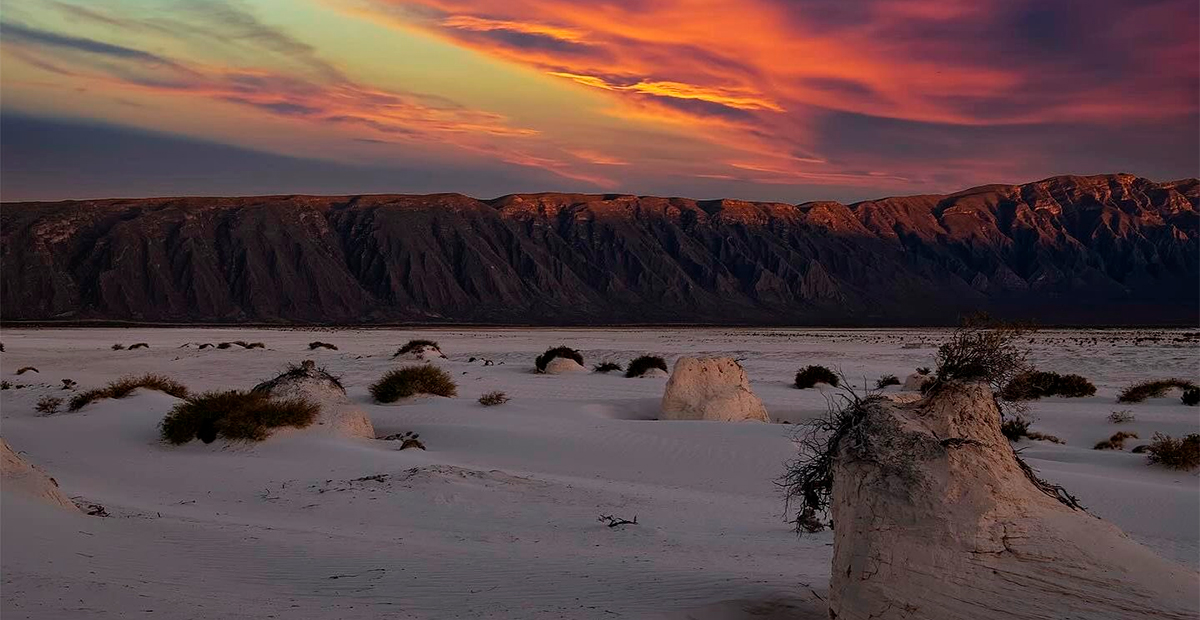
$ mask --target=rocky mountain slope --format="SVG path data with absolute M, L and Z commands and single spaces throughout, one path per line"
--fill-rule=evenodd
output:
M 1157 183 L 1127 174 L 1057 178 L 1016 186 L 985 186 L 953 194 L 889 198 L 846 205 L 834 202 L 791 204 L 608 195 L 550 194 L 512 195 L 485 201 L 460 195 L 278 196 L 231 198 L 171 198 L 3 204 L 0 214 L 0 310 L 3 320 L 181 322 L 340 323 L 439 322 L 523 324 L 669 323 L 775 324 L 945 324 L 972 310 L 1057 324 L 1195 324 L 1200 296 L 1200 180 Z

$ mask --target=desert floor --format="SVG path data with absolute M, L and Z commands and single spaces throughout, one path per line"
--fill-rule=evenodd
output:
M 794 455 L 796 424 L 824 413 L 828 391 L 791 387 L 795 370 L 810 363 L 837 366 L 858 385 L 932 364 L 945 330 L 824 330 L 812 329 L 396 330 L 132 329 L 3 329 L 0 376 L 17 386 L 0 392 L 0 432 L 14 449 L 53 477 L 79 505 L 103 505 L 108 518 L 73 514 L 5 492 L 0 507 L 0 611 L 4 618 L 610 618 L 823 618 L 833 534 L 796 535 L 785 522 L 783 499 L 774 482 Z M 1067 444 L 1021 441 L 1022 455 L 1045 478 L 1063 485 L 1090 509 L 1163 556 L 1194 568 L 1200 564 L 1200 477 L 1153 467 L 1131 449 L 1161 432 L 1177 436 L 1200 431 L 1200 410 L 1182 405 L 1177 396 L 1120 406 L 1115 394 L 1134 380 L 1175 376 L 1196 379 L 1200 353 L 1188 330 L 1045 330 L 1033 335 L 1033 360 L 1040 369 L 1083 374 L 1100 388 L 1093 398 L 1039 400 L 1032 405 L 1033 429 L 1061 437 Z M 44 395 L 70 396 L 60 382 L 70 377 L 84 390 L 131 373 L 161 372 L 197 391 L 249 387 L 306 358 L 341 376 L 351 397 L 371 416 L 378 436 L 415 430 L 429 449 L 397 451 L 397 441 L 347 439 L 313 430 L 283 432 L 260 444 L 165 445 L 158 440 L 157 424 L 177 400 L 162 393 L 139 391 L 125 399 L 99 401 L 76 413 L 35 414 L 34 403 Z M 547 376 L 532 373 L 533 357 L 559 343 L 582 349 L 588 365 L 654 352 L 673 362 L 679 355 L 730 355 L 741 359 L 775 424 L 655 421 L 666 378 L 625 379 L 620 373 Z M 437 361 L 459 381 L 458 398 L 420 398 L 393 405 L 373 405 L 366 388 L 390 367 L 395 349 L 414 336 L 437 340 L 449 359 Z M 1140 434 L 1121 451 L 1095 451 L 1091 447 L 1120 429 Z M 196 342 L 264 341 L 266 349 L 196 350 Z M 507 392 L 512 402 L 486 409 L 475 400 L 491 389 Z M 638 520 L 637 525 L 610 528 L 597 520 L 602 513 Z M 1119 425 L 1106 421 L 1111 411 L 1129 409 L 1136 421 Z M 339 351 L 306 349 L 314 339 L 334 343 Z M 111 344 L 147 342 L 150 348 L 114 351 Z

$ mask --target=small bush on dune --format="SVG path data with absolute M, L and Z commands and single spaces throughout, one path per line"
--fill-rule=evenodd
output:
M 940 345 L 935 356 L 936 366 L 934 381 L 930 382 L 926 391 L 936 390 L 947 383 L 980 381 L 988 383 L 994 394 L 1000 394 L 1013 379 L 1029 370 L 1027 359 L 1029 350 L 1020 343 L 1026 331 L 1020 327 L 996 323 L 985 317 L 968 319 L 953 333 L 948 341 Z
M 323 348 L 331 350 L 338 350 L 337 346 L 330 343 L 323 342 L 319 341 L 313 341 L 315 342 L 310 342 L 308 346 L 309 350 L 314 350 L 319 348 Z
M 1111 423 L 1118 424 L 1133 422 L 1135 418 L 1134 414 L 1129 410 L 1112 411 L 1108 417 L 1108 421 Z
M 1069 374 L 1063 375 L 1055 372 L 1039 371 L 1034 370 L 1022 373 L 1014 377 L 1004 388 L 1001 394 L 1002 398 L 1013 401 L 1024 400 L 1032 400 L 1051 396 L 1074 397 L 1085 397 L 1095 395 L 1096 387 L 1085 378 L 1079 375 Z
M 549 349 L 535 359 L 535 366 L 538 372 L 544 372 L 549 362 L 556 358 L 562 358 L 571 359 L 581 365 L 584 363 L 584 359 L 580 352 L 565 346 L 560 346 Z
M 344 393 L 345 389 L 340 377 L 331 373 L 325 367 L 317 367 L 313 360 L 305 360 L 298 364 L 290 363 L 285 367 L 284 372 L 272 379 L 259 383 L 252 390 L 256 392 L 270 393 L 280 384 L 303 378 L 308 378 L 327 381 Z
M 493 406 L 503 404 L 509 401 L 510 399 L 503 391 L 493 391 L 482 395 L 478 401 L 481 405 L 488 406 Z
M 889 386 L 896 385 L 900 385 L 901 381 L 894 375 L 888 374 L 879 378 L 876 383 L 876 389 L 883 389 Z
M 407 366 L 389 371 L 379 380 L 369 388 L 372 395 L 378 403 L 391 403 L 403 398 L 419 394 L 427 394 L 448 397 L 456 396 L 457 388 L 450 375 L 438 367 L 428 364 Z
M 141 388 L 156 390 L 178 398 L 187 398 L 189 393 L 187 387 L 166 376 L 154 374 L 147 374 L 139 377 L 129 376 L 110 383 L 103 388 L 89 390 L 73 396 L 67 408 L 71 411 L 77 411 L 90 403 L 100 399 L 109 398 L 124 398 L 136 389 Z
M 835 372 L 828 368 L 820 365 L 811 365 L 799 370 L 795 377 L 794 382 L 795 387 L 802 389 L 806 389 L 814 387 L 818 383 L 823 383 L 835 387 L 839 386 L 839 378 Z
M 1149 380 L 1134 384 L 1124 389 L 1119 395 L 1117 401 L 1123 403 L 1134 403 L 1143 401 L 1148 398 L 1158 398 L 1164 396 L 1169 389 L 1176 388 L 1186 390 L 1197 388 L 1196 384 L 1191 381 L 1175 378 L 1158 380 Z
M 222 349 L 222 350 L 231 348 L 234 344 L 230 342 L 221 342 L 216 345 L 217 350 L 218 349 Z
M 1028 437 L 1029 433 L 1028 429 L 1032 421 L 1022 416 L 1015 416 L 1001 422 L 1001 433 L 1010 441 L 1017 441 L 1023 437 Z
M 35 406 L 35 410 L 42 415 L 51 415 L 58 412 L 63 402 L 62 398 L 50 396 L 45 396 L 38 400 Z
M 110 348 L 115 351 L 123 350 L 125 349 L 124 345 L 117 343 L 119 344 L 113 344 Z
M 209 444 L 219 436 L 229 440 L 261 441 L 268 437 L 272 429 L 283 427 L 303 428 L 312 424 L 319 412 L 319 405 L 303 398 L 285 399 L 273 399 L 261 392 L 232 391 L 209 392 L 187 400 L 175 406 L 160 423 L 160 434 L 165 441 L 177 445 L 197 439 Z
M 1194 387 L 1185 390 L 1181 397 L 1181 402 L 1186 405 L 1191 406 L 1200 405 L 1200 387 Z
M 603 362 L 594 366 L 593 371 L 600 373 L 606 373 L 614 371 L 622 371 L 623 369 L 621 364 L 613 362 Z
M 662 357 L 645 355 L 632 360 L 628 365 L 625 376 L 628 378 L 632 378 L 641 376 L 651 369 L 657 368 L 668 373 L 667 363 Z
M 26 367 L 23 367 L 17 370 L 15 374 L 17 375 L 21 375 L 27 372 L 31 372 L 40 373 L 40 372 L 37 368 L 30 366 Z
M 215 347 L 212 343 L 203 343 L 198 346 L 198 349 L 203 349 Z
M 414 339 L 409 341 L 397 350 L 393 357 L 394 358 L 425 347 L 430 347 L 440 351 L 440 347 L 436 341 L 424 339 Z
M 1066 442 L 1056 436 L 1042 433 L 1035 431 L 1029 431 L 1026 435 L 1030 440 L 1047 441 L 1058 444 L 1065 444 Z
M 149 348 L 148 343 L 143 342 L 139 343 L 136 343 L 129 346 L 127 350 L 135 350 L 141 348 Z
M 1200 467 L 1200 434 L 1190 434 L 1181 439 L 1178 439 L 1156 432 L 1151 443 L 1145 446 L 1145 451 L 1151 464 L 1158 464 L 1169 468 L 1181 470 L 1191 470 Z
M 1133 432 L 1120 431 L 1114 434 L 1107 440 L 1101 441 L 1093 447 L 1097 450 L 1124 450 L 1124 441 L 1127 439 L 1137 439 L 1138 435 Z
M 255 342 L 249 343 L 244 345 L 244 348 L 249 349 L 265 349 L 265 344 L 262 342 Z

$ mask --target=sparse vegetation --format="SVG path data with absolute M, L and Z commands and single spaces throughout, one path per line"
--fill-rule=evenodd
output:
M 1149 380 L 1134 384 L 1125 388 L 1119 395 L 1117 401 L 1123 403 L 1134 403 L 1141 402 L 1149 398 L 1156 398 L 1163 397 L 1169 389 L 1176 388 L 1186 391 L 1198 387 L 1191 381 L 1175 378 L 1156 380 Z
M 263 392 L 248 392 L 233 390 L 206 393 L 177 404 L 160 423 L 160 434 L 165 441 L 177 445 L 197 439 L 209 444 L 219 436 L 229 440 L 261 441 L 268 437 L 272 429 L 283 427 L 302 428 L 311 425 L 319 412 L 319 405 L 305 399 L 273 399 Z
M 889 386 L 898 385 L 902 383 L 896 375 L 888 374 L 879 378 L 876 383 L 876 389 L 883 389 Z
M 510 399 L 503 391 L 494 391 L 483 394 L 478 400 L 481 405 L 490 406 L 500 405 L 509 401 Z
M 338 350 L 337 346 L 330 343 L 323 342 L 319 341 L 313 341 L 315 342 L 310 342 L 308 346 L 309 350 L 315 350 L 321 348 L 332 350 Z
M 1200 434 L 1189 434 L 1181 439 L 1177 439 L 1161 433 L 1156 433 L 1151 442 L 1145 446 L 1145 451 L 1151 464 L 1157 464 L 1168 468 L 1187 471 L 1200 467 Z
M 162 392 L 177 398 L 187 398 L 189 394 L 187 387 L 166 376 L 155 374 L 147 374 L 139 377 L 129 376 L 110 383 L 103 388 L 90 390 L 77 394 L 71 398 L 68 407 L 69 411 L 78 411 L 88 404 L 97 400 L 107 398 L 124 398 L 136 389 L 143 388 Z
M 198 346 L 198 349 L 202 349 L 201 350 L 214 347 L 215 346 L 211 343 L 203 343 Z
M 813 387 L 818 383 L 823 383 L 836 388 L 839 384 L 839 377 L 834 371 L 824 366 L 816 365 L 810 365 L 798 371 L 795 377 L 794 382 L 795 387 L 802 389 L 808 389 Z
M 916 373 L 923 376 L 928 376 L 931 372 L 931 368 L 927 367 L 916 367 Z
M 15 374 L 20 375 L 25 374 L 26 372 L 30 372 L 41 373 L 37 368 L 30 366 L 26 366 L 28 367 L 23 367 L 17 370 Z
M 230 342 L 221 342 L 216 345 L 217 350 L 218 349 L 222 349 L 222 350 L 231 348 L 234 344 Z
M 661 357 L 657 356 L 643 355 L 631 361 L 628 366 L 625 374 L 626 378 L 640 377 L 648 371 L 655 368 L 668 372 L 667 362 Z
M 1032 400 L 1052 396 L 1070 397 L 1070 398 L 1091 396 L 1095 394 L 1097 388 L 1089 381 L 1080 375 L 1070 374 L 1065 375 L 1054 372 L 1030 370 L 1015 376 L 1004 388 L 1001 394 L 1002 399 L 1013 401 Z
M 345 388 L 341 382 L 341 378 L 329 372 L 323 367 L 317 367 L 313 360 L 305 360 L 298 364 L 288 364 L 283 373 L 274 378 L 257 384 L 252 391 L 271 393 L 279 384 L 302 378 L 309 378 L 327 381 L 345 393 Z
M 249 349 L 265 349 L 265 343 L 261 342 L 254 342 L 252 343 L 244 344 L 244 348 Z
M 127 350 L 135 350 L 141 348 L 149 348 L 148 343 L 143 342 L 139 343 L 136 343 L 129 346 Z
M 448 373 L 437 367 L 429 364 L 407 366 L 391 370 L 369 388 L 372 395 L 378 403 L 391 403 L 403 398 L 419 394 L 427 394 L 448 397 L 454 397 L 457 393 L 457 387 Z
M 72 379 L 68 378 L 64 378 L 62 381 L 62 390 L 72 390 L 76 388 L 77 382 Z
M 1001 424 L 1001 433 L 1010 441 L 1017 441 L 1024 437 L 1028 437 L 1029 433 L 1028 429 L 1032 421 L 1023 416 L 1017 415 L 1004 420 Z
M 940 345 L 935 356 L 936 367 L 934 380 L 922 390 L 926 392 L 936 390 L 949 383 L 979 381 L 986 382 L 997 396 L 1016 377 L 1028 371 L 1028 349 L 1020 343 L 1026 332 L 1020 327 L 996 323 L 985 317 L 968 318 L 952 335 L 948 341 Z
M 1124 441 L 1127 439 L 1137 439 L 1138 435 L 1133 432 L 1119 431 L 1111 436 L 1109 439 L 1097 443 L 1093 448 L 1097 450 L 1124 450 Z
M 622 371 L 623 367 L 620 363 L 610 362 L 603 362 L 594 366 L 593 371 L 600 373 L 606 373 L 614 371 Z
M 1131 410 L 1125 409 L 1127 410 L 1112 411 L 1107 418 L 1110 423 L 1119 424 L 1134 422 L 1135 417 Z
M 584 359 L 580 352 L 574 349 L 564 346 L 560 346 L 549 349 L 535 359 L 535 366 L 538 372 L 544 372 L 549 362 L 556 358 L 564 358 L 573 360 L 583 366 Z
M 419 439 L 420 435 L 411 431 L 401 434 L 399 433 L 378 438 L 382 440 L 400 441 L 401 443 L 399 450 L 412 449 L 417 449 L 426 450 L 424 443 Z
M 117 344 L 112 344 L 111 349 L 115 351 L 124 350 L 125 346 L 121 344 L 117 343 Z
M 1026 437 L 1032 440 L 1043 441 L 1059 444 L 1065 444 L 1066 442 L 1056 436 L 1042 433 L 1035 431 L 1028 431 Z
M 1200 404 L 1200 387 L 1194 387 L 1185 389 L 1181 397 L 1181 402 L 1186 405 L 1193 406 Z
M 438 350 L 440 353 L 440 348 L 437 342 L 425 339 L 414 339 L 409 341 L 397 350 L 393 357 L 394 358 L 425 347 L 431 347 Z
M 42 415 L 53 415 L 59 411 L 63 402 L 62 398 L 50 396 L 45 396 L 40 398 L 35 405 L 35 410 Z
M 11 381 L 5 380 L 0 381 L 0 390 L 5 390 L 12 389 L 13 385 Z

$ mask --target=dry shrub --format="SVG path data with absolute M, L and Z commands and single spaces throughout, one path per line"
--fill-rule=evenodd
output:
M 234 344 L 230 342 L 221 342 L 216 345 L 217 350 L 218 349 L 222 349 L 222 350 L 231 348 Z
M 1070 374 L 1065 375 L 1054 372 L 1032 370 L 1021 373 L 1015 377 L 1006 385 L 1001 393 L 1001 397 L 1010 401 L 1033 400 L 1048 396 L 1075 397 L 1085 397 L 1095 395 L 1096 387 L 1089 381 L 1080 375 Z
M 121 344 L 117 343 L 117 344 L 112 344 L 111 349 L 115 351 L 124 350 L 125 346 Z
M 40 372 L 37 368 L 30 366 L 26 366 L 28 367 L 23 367 L 19 369 L 14 373 L 17 375 L 21 375 L 27 372 L 31 372 L 40 373 Z
M 338 350 L 337 346 L 330 343 L 323 342 L 319 341 L 313 341 L 315 342 L 310 342 L 308 346 L 309 350 L 313 350 L 321 348 L 332 350 Z
M 289 363 L 285 368 L 284 372 L 272 379 L 257 384 L 252 391 L 270 393 L 280 385 L 301 379 L 311 379 L 325 382 L 334 386 L 344 394 L 346 390 L 339 376 L 333 374 L 323 367 L 317 367 L 313 360 L 305 360 L 298 364 Z
M 369 388 L 372 395 L 378 403 L 391 403 L 403 398 L 419 394 L 427 394 L 448 397 L 454 397 L 457 393 L 457 386 L 447 372 L 430 364 L 407 366 L 391 370 Z
M 435 341 L 424 339 L 413 339 L 408 342 L 397 350 L 393 357 L 394 358 L 424 347 L 431 347 L 438 350 L 440 353 L 440 348 L 437 342 Z
M 1195 387 L 1191 388 L 1185 389 L 1181 397 L 1181 402 L 1186 405 L 1191 406 L 1200 405 L 1200 387 Z
M 936 367 L 935 379 L 928 386 L 928 392 L 954 382 L 985 382 L 991 386 L 993 393 L 998 394 L 1015 378 L 1029 370 L 1027 348 L 1021 343 L 1027 330 L 1019 326 L 997 323 L 983 316 L 965 320 L 963 326 L 955 330 L 948 341 L 939 346 L 935 357 Z
M 1045 441 L 1057 444 L 1065 444 L 1066 442 L 1056 436 L 1034 431 L 1027 431 L 1026 437 L 1032 440 Z
M 139 377 L 128 376 L 109 383 L 103 388 L 95 389 L 82 392 L 72 397 L 68 407 L 69 411 L 76 411 L 97 400 L 107 398 L 124 398 L 136 389 L 142 388 L 159 391 L 177 398 L 187 398 L 189 393 L 187 387 L 168 377 L 156 374 L 147 374 Z
M 45 396 L 40 398 L 35 405 L 35 409 L 39 414 L 46 415 L 52 415 L 58 412 L 63 402 L 62 398 L 50 396 Z
M 631 361 L 628 366 L 624 377 L 629 378 L 640 377 L 648 371 L 655 368 L 668 372 L 667 362 L 661 357 L 647 355 L 643 355 Z
M 490 406 L 500 405 L 509 401 L 510 399 L 503 391 L 494 391 L 483 394 L 478 401 L 481 405 Z
M 1120 431 L 1114 434 L 1107 440 L 1101 441 L 1093 447 L 1097 450 L 1124 450 L 1124 441 L 1127 439 L 1137 439 L 1138 435 L 1133 432 Z
M 1001 433 L 1010 441 L 1017 441 L 1023 437 L 1028 437 L 1029 433 L 1028 429 L 1032 421 L 1022 416 L 1018 415 L 1004 420 L 1001 424 Z
M 1190 434 L 1181 439 L 1177 439 L 1161 433 L 1156 433 L 1151 443 L 1145 446 L 1145 451 L 1151 464 L 1156 464 L 1173 469 L 1182 470 L 1191 470 L 1200 467 L 1200 434 Z
M 249 343 L 242 345 L 247 349 L 265 349 L 265 343 L 261 342 L 252 342 L 254 343 Z
M 1116 424 L 1129 423 L 1134 421 L 1135 417 L 1131 410 L 1125 409 L 1127 410 L 1112 411 L 1108 417 L 1108 422 Z
M 606 373 L 614 371 L 620 371 L 624 369 L 621 364 L 613 362 L 603 362 L 594 366 L 593 371 L 600 373 Z
M 320 410 L 319 405 L 304 398 L 273 399 L 265 393 L 232 390 L 206 393 L 177 404 L 160 423 L 160 434 L 165 441 L 177 445 L 197 439 L 209 444 L 219 436 L 229 440 L 261 441 L 267 438 L 273 429 L 281 427 L 303 428 L 312 424 Z
M 141 348 L 149 348 L 148 343 L 143 342 L 139 343 L 136 343 L 129 346 L 127 350 L 135 350 Z
M 1156 398 L 1163 397 L 1169 389 L 1179 388 L 1185 391 L 1197 388 L 1196 384 L 1191 381 L 1177 378 L 1156 380 L 1149 380 L 1134 384 L 1125 388 L 1119 395 L 1117 401 L 1123 403 L 1132 403 L 1141 402 L 1149 398 Z
M 818 383 L 823 383 L 835 387 L 839 386 L 839 377 L 834 371 L 824 366 L 816 365 L 810 365 L 798 371 L 793 382 L 796 388 L 803 389 L 813 388 Z
M 876 383 L 876 389 L 883 389 L 889 386 L 902 384 L 897 375 L 887 374 L 879 378 Z
M 535 366 L 538 372 L 544 372 L 549 362 L 556 358 L 562 358 L 571 359 L 581 365 L 584 365 L 584 359 L 579 351 L 565 346 L 560 346 L 549 349 L 535 359 Z

